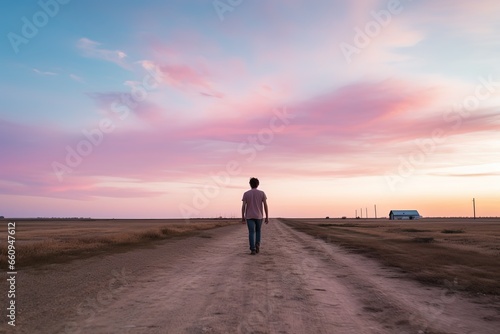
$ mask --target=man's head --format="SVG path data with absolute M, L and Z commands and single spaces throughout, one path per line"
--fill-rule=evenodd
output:
M 256 178 L 252 177 L 249 182 L 250 185 L 252 189 L 254 189 L 258 187 L 259 185 L 259 180 Z

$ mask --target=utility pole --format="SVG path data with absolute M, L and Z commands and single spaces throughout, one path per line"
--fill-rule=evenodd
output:
M 360 217 L 363 218 L 362 215 L 362 208 L 360 208 Z
M 358 217 L 357 212 L 357 210 L 355 210 L 355 218 L 357 218 Z
M 368 218 L 367 209 L 366 207 L 365 210 L 365 214 L 366 212 L 365 218 Z
M 377 218 L 377 212 L 376 205 L 374 205 L 375 219 Z
M 473 207 L 474 219 L 476 219 L 476 213 L 475 202 L 475 198 L 473 198 Z

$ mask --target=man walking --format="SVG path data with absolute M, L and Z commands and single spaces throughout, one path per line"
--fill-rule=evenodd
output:
M 263 207 L 265 214 L 265 223 L 268 224 L 268 213 L 267 198 L 264 192 L 257 189 L 259 185 L 259 179 L 251 177 L 250 182 L 251 190 L 246 191 L 243 195 L 242 202 L 242 223 L 247 223 L 249 234 L 249 240 L 251 255 L 254 255 L 260 251 L 261 231 L 263 216 Z

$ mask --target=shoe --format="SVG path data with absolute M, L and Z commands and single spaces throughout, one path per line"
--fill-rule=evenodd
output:
M 260 251 L 260 243 L 257 243 L 256 246 L 256 253 L 259 253 Z
M 250 255 L 256 255 L 256 251 L 254 250 L 252 250 Z

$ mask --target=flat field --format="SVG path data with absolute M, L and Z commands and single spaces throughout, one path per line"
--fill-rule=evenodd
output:
M 185 236 L 195 232 L 233 224 L 238 222 L 233 219 L 193 219 L 188 221 L 179 219 L 47 219 L 4 219 L 5 225 L 9 222 L 15 222 L 16 256 L 17 267 L 36 264 L 43 264 L 66 261 L 81 257 L 85 257 L 103 253 L 107 251 L 119 251 L 128 250 L 132 247 L 145 244 L 150 241 L 165 239 L 170 237 Z M 7 244 L 2 242 L 0 248 L 0 266 L 6 265 Z M 0 240 L 7 240 L 7 226 L 0 231 Z
M 474 293 L 500 295 L 500 219 L 429 218 L 416 220 L 358 219 L 281 219 L 287 224 L 297 230 L 340 246 L 349 251 L 373 258 L 385 265 L 398 268 L 420 282 L 435 285 L 454 285 L 458 289 Z

